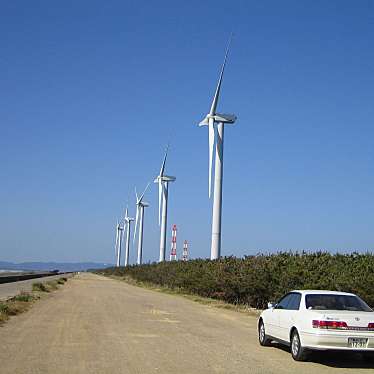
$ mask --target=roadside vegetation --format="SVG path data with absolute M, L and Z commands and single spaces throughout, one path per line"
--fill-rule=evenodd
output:
M 32 290 L 35 292 L 49 292 L 58 289 L 59 284 L 60 285 L 62 285 L 67 281 L 67 277 L 63 277 L 56 280 L 44 282 L 34 282 L 32 286 Z
M 40 282 L 37 282 L 33 283 L 32 287 L 32 291 L 37 292 L 49 292 L 49 291 L 45 285 L 44 283 Z
M 40 297 L 36 295 L 28 293 L 22 292 L 20 294 L 8 300 L 0 302 L 0 324 L 1 324 L 8 320 L 10 316 L 13 316 L 24 312 L 28 310 L 34 301 Z
M 283 252 L 275 254 L 250 256 L 243 258 L 228 257 L 213 261 L 199 259 L 185 262 L 179 261 L 147 264 L 139 266 L 112 268 L 95 271 L 96 273 L 111 276 L 120 277 L 126 280 L 130 279 L 138 284 L 156 286 L 176 292 L 204 297 L 223 301 L 230 304 L 243 305 L 250 308 L 263 309 L 269 301 L 275 301 L 285 293 L 294 289 L 321 289 L 354 292 L 363 298 L 369 305 L 374 306 L 374 255 L 368 253 L 332 254 L 325 252 L 310 253 L 304 252 L 300 253 Z
M 58 286 L 64 284 L 68 279 L 64 277 L 53 281 L 49 281 L 45 283 L 39 282 L 33 283 L 32 288 L 32 292 L 22 292 L 15 296 L 7 300 L 0 301 L 0 325 L 7 321 L 11 316 L 17 315 L 24 312 L 28 310 L 36 300 L 40 299 L 43 293 L 50 292 L 58 289 Z

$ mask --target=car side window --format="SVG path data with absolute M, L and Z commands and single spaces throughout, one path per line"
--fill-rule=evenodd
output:
M 287 294 L 278 302 L 275 308 L 276 309 L 289 309 L 287 308 L 292 296 L 292 294 Z
M 301 294 L 299 293 L 293 293 L 290 301 L 287 306 L 287 309 L 292 310 L 299 310 L 301 298 Z

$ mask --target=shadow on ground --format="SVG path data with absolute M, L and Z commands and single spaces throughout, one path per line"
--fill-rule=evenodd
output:
M 368 357 L 358 352 L 340 351 L 314 351 L 309 353 L 307 359 L 308 362 L 312 362 L 330 367 L 341 368 L 373 369 L 374 369 L 374 354 Z M 289 347 L 272 342 L 271 347 L 282 350 L 290 354 L 290 359 L 292 360 L 290 351 Z

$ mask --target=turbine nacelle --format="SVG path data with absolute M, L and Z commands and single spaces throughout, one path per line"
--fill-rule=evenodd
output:
M 135 219 L 128 216 L 128 207 L 126 207 L 125 215 L 124 220 L 126 223 L 130 223 L 130 222 L 135 220 Z
M 208 114 L 204 119 L 204 120 L 199 123 L 199 126 L 208 126 L 209 124 L 209 119 L 214 119 L 212 120 L 216 123 L 233 124 L 234 124 L 237 118 L 238 117 L 232 114 L 225 114 L 215 113 L 217 114 L 213 115 Z
M 176 179 L 176 177 L 172 176 L 168 176 L 164 175 L 162 176 L 157 176 L 155 180 L 154 179 L 154 183 L 167 182 L 174 182 Z
M 117 231 L 122 231 L 124 229 L 123 226 L 123 224 L 122 226 L 120 222 L 118 225 L 117 223 Z

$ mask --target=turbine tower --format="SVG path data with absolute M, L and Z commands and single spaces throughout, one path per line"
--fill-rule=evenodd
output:
M 154 183 L 158 183 L 159 191 L 159 215 L 160 237 L 160 245 L 159 262 L 165 261 L 166 245 L 167 216 L 168 196 L 168 186 L 169 182 L 174 182 L 176 179 L 176 177 L 170 176 L 165 175 L 165 167 L 168 151 L 169 146 L 167 146 L 164 157 L 159 174 L 154 181 Z M 162 209 L 162 214 L 160 213 Z
M 118 268 L 118 244 L 119 234 L 119 230 L 120 224 L 119 226 L 119 222 L 117 219 L 116 230 L 115 247 L 115 251 L 116 265 Z
M 145 193 L 149 186 L 149 182 L 144 191 L 140 197 L 138 197 L 136 189 L 135 188 L 136 200 L 137 209 L 136 213 L 136 217 L 134 233 L 134 242 L 135 242 L 138 223 L 139 221 L 139 232 L 138 245 L 137 260 L 137 264 L 140 265 L 142 264 L 143 235 L 144 219 L 144 208 L 148 207 L 149 205 L 147 202 L 143 201 L 143 198 Z
M 214 184 L 213 212 L 212 223 L 211 254 L 211 259 L 218 259 L 221 254 L 221 229 L 222 207 L 222 191 L 223 169 L 223 156 L 224 134 L 224 125 L 235 123 L 237 116 L 230 114 L 221 114 L 216 112 L 219 97 L 225 68 L 229 49 L 231 42 L 231 36 L 227 47 L 223 64 L 221 70 L 218 82 L 213 99 L 209 113 L 199 125 L 200 126 L 208 126 L 209 148 L 209 199 L 211 196 L 211 186 L 213 157 L 214 145 L 215 147 L 215 161 Z
M 122 227 L 120 223 L 117 223 L 117 249 L 116 253 L 117 255 L 117 259 L 116 266 L 119 267 L 120 267 L 121 255 L 122 245 L 123 233 L 124 227 Z
M 130 241 L 130 236 L 131 226 L 131 222 L 134 221 L 134 218 L 130 218 L 128 215 L 128 207 L 126 207 L 125 215 L 124 219 L 124 223 L 126 230 L 126 238 L 125 257 L 125 262 L 124 266 L 128 266 L 129 265 L 129 261 Z

